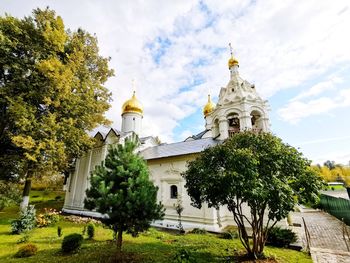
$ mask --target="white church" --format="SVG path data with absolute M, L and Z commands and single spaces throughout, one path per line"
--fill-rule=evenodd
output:
M 121 131 L 110 129 L 108 133 L 98 132 L 94 137 L 97 141 L 96 146 L 76 161 L 75 171 L 71 173 L 67 181 L 65 202 L 63 212 L 80 215 L 99 217 L 98 213 L 84 209 L 85 192 L 89 185 L 89 177 L 95 166 L 105 159 L 109 145 L 124 143 L 125 139 L 132 139 L 138 142 L 138 152 L 147 162 L 149 168 L 151 180 L 159 187 L 157 201 L 161 201 L 166 209 L 164 219 L 153 224 L 160 227 L 175 228 L 179 221 L 174 206 L 180 198 L 184 209 L 182 213 L 182 222 L 185 229 L 196 228 L 202 228 L 212 231 L 219 231 L 228 225 L 235 225 L 232 215 L 225 206 L 219 209 L 211 208 L 205 205 L 200 209 L 194 208 L 184 186 L 185 182 L 181 175 L 186 169 L 187 162 L 194 159 L 203 149 L 219 144 L 234 134 L 243 130 L 268 131 L 270 127 L 268 115 L 268 103 L 259 96 L 254 85 L 241 78 L 238 71 L 239 65 L 238 61 L 231 55 L 228 64 L 230 78 L 227 86 L 221 88 L 218 101 L 216 105 L 211 101 L 210 94 L 207 103 L 203 109 L 205 128 L 201 133 L 192 136 L 183 141 L 169 144 L 161 143 L 154 137 L 139 137 L 142 127 L 143 109 L 142 105 L 137 99 L 134 92 L 133 96 L 122 105 L 122 122 Z

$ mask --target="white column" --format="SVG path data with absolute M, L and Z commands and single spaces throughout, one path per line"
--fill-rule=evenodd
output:
M 226 118 L 223 118 L 219 120 L 219 125 L 220 139 L 223 140 L 227 139 L 229 137 L 228 130 L 228 122 Z
M 262 123 L 262 129 L 264 132 L 268 132 L 270 131 L 270 127 L 269 118 L 265 117 L 263 119 L 262 117 L 261 123 L 262 121 L 261 125 Z
M 245 112 L 240 116 L 239 120 L 240 118 L 240 129 L 241 131 L 248 130 L 252 129 L 251 118 L 251 116 Z

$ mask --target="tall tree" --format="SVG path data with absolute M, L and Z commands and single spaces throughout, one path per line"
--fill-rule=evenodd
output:
M 48 8 L 44 10 L 38 9 L 34 10 L 32 16 L 20 19 L 7 15 L 0 17 L 0 153 L 1 178 L 10 174 L 19 174 L 26 179 L 23 197 L 22 207 L 28 206 L 31 178 L 43 170 L 63 171 L 78 156 L 92 146 L 93 141 L 86 132 L 101 124 L 107 124 L 108 120 L 104 116 L 104 112 L 110 107 L 109 102 L 112 96 L 103 85 L 114 72 L 108 68 L 109 58 L 100 57 L 96 37 L 81 29 L 73 32 L 65 29 L 63 20 Z
M 226 205 L 233 216 L 239 230 L 239 237 L 249 256 L 256 258 L 262 256 L 268 232 L 278 221 L 286 217 L 298 201 L 314 200 L 318 198 L 318 190 L 322 187 L 322 183 L 317 174 L 309 166 L 310 162 L 306 159 L 294 148 L 285 144 L 278 138 L 268 133 L 253 133 L 249 131 L 238 133 L 221 145 L 206 149 L 198 158 L 193 161 L 189 162 L 188 169 L 183 175 L 186 181 L 185 186 L 192 201 L 192 205 L 199 208 L 206 202 L 211 207 L 219 208 L 221 206 Z M 250 209 L 249 215 L 244 213 L 243 205 L 248 205 Z M 247 227 L 252 228 L 252 236 L 248 234 Z
M 85 207 L 90 210 L 95 209 L 99 212 L 108 216 L 104 219 L 104 223 L 112 228 L 117 236 L 117 246 L 118 254 L 121 250 L 122 244 L 122 235 L 125 230 L 135 236 L 140 232 L 146 230 L 150 225 L 151 221 L 162 219 L 164 215 L 164 210 L 162 204 L 157 202 L 157 193 L 158 189 L 149 179 L 149 171 L 146 163 L 141 157 L 134 153 L 136 145 L 130 141 L 126 141 L 124 145 L 118 145 L 110 147 L 105 162 L 96 167 L 90 178 L 91 186 L 86 192 Z

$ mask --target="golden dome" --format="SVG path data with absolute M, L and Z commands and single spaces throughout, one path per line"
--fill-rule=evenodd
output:
M 144 114 L 143 113 L 143 108 L 142 104 L 138 101 L 135 95 L 135 91 L 134 90 L 132 98 L 128 100 L 123 104 L 122 109 L 122 114 L 131 112 L 136 113 Z
M 206 105 L 204 106 L 203 110 L 203 114 L 206 116 L 212 112 L 215 108 L 215 104 L 211 101 L 211 98 L 209 94 L 208 97 L 208 101 Z
M 237 65 L 239 65 L 239 63 L 237 59 L 232 56 L 231 57 L 228 61 L 228 67 L 229 69 L 234 66 Z

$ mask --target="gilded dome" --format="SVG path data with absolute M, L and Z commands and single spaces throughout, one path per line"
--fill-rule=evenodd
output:
M 239 63 L 237 59 L 232 56 L 231 57 L 228 61 L 228 67 L 229 69 L 234 66 L 237 65 L 239 65 Z
M 132 98 L 128 100 L 123 104 L 122 109 L 122 114 L 126 113 L 130 113 L 130 112 L 143 114 L 143 108 L 142 104 L 138 101 L 135 95 L 135 91 L 134 90 Z
M 209 94 L 208 97 L 208 101 L 206 105 L 204 106 L 203 111 L 204 116 L 206 116 L 212 112 L 215 108 L 215 104 L 211 101 L 211 98 Z

